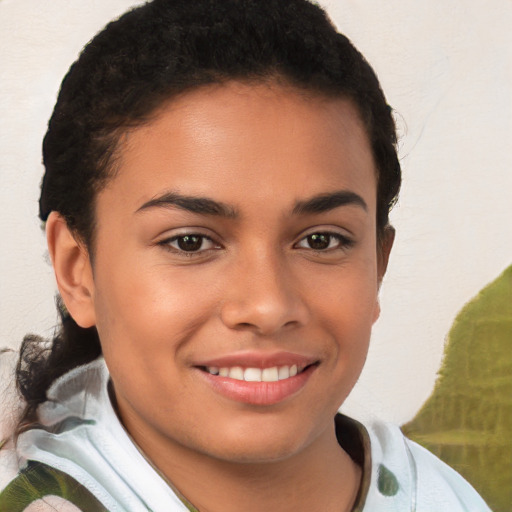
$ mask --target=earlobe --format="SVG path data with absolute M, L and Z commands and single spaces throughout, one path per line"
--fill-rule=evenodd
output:
M 48 218 L 46 225 L 47 243 L 60 294 L 68 311 L 78 325 L 85 328 L 95 325 L 94 295 L 94 284 L 91 264 L 88 251 L 82 242 L 78 241 L 70 230 L 64 218 L 56 212 L 52 212 Z
M 381 311 L 379 298 L 377 296 L 375 307 L 373 319 L 373 323 L 375 323 L 378 319 L 380 317 L 380 313 Z
M 377 278 L 378 288 L 380 288 L 383 278 L 386 272 L 390 254 L 395 238 L 395 229 L 389 224 L 384 230 L 378 241 L 377 254 Z M 373 321 L 375 323 L 379 317 L 381 311 L 379 299 L 377 295 Z
M 394 241 L 395 237 L 395 229 L 391 225 L 387 225 L 384 229 L 382 235 L 381 234 L 378 241 L 377 254 L 377 260 L 378 284 L 380 288 L 380 286 L 387 269 L 390 253 L 393 246 Z

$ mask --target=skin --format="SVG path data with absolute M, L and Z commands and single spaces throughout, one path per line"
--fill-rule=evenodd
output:
M 48 241 L 61 295 L 78 325 L 97 327 L 114 386 L 119 416 L 129 433 L 159 470 L 201 511 L 270 510 L 350 510 L 359 486 L 362 471 L 337 444 L 332 418 L 356 382 L 365 361 L 372 325 L 379 315 L 378 292 L 393 239 L 389 233 L 378 247 L 376 233 L 376 171 L 367 136 L 355 107 L 348 100 L 316 97 L 282 85 L 228 84 L 204 87 L 165 104 L 152 121 L 127 133 L 121 145 L 118 173 L 97 196 L 94 262 L 57 213 L 52 213 L 47 223 Z M 228 398 L 213 387 L 197 363 L 224 356 L 271 355 L 281 350 L 316 362 L 303 387 L 274 404 L 254 404 Z M 224 215 L 192 212 L 163 200 L 171 194 L 210 199 L 225 206 Z M 296 207 L 312 198 L 341 192 L 358 198 L 317 213 Z M 199 250 L 184 252 L 178 245 L 185 235 L 201 235 Z M 323 232 L 328 247 L 314 250 L 308 235 Z

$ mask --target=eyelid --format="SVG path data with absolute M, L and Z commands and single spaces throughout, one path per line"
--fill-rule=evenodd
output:
M 218 241 L 218 237 L 210 234 L 206 234 L 204 228 L 186 227 L 188 228 L 180 228 L 170 233 L 168 232 L 158 240 L 156 241 L 155 245 L 162 247 L 170 252 L 188 257 L 203 255 L 212 250 L 220 249 L 224 246 Z M 173 247 L 171 243 L 185 236 L 196 236 L 201 238 L 201 239 L 210 241 L 213 246 L 204 249 L 202 248 L 196 251 L 186 251 L 177 247 Z
M 163 230 L 156 236 L 154 238 L 156 244 L 166 241 L 184 236 L 191 236 L 195 235 L 210 239 L 214 241 L 220 240 L 220 238 L 215 232 L 208 228 L 200 226 L 188 226 L 186 225 L 173 228 Z
M 331 227 L 316 226 L 316 227 L 308 229 L 307 231 L 302 233 L 293 246 L 298 248 L 319 252 L 325 252 L 348 249 L 354 245 L 355 241 L 352 236 L 339 231 Z M 331 236 L 339 241 L 339 247 L 322 249 L 317 249 L 304 247 L 300 247 L 299 244 L 310 236 L 315 234 L 321 234 Z

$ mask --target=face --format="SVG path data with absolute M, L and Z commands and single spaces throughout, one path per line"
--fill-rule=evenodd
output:
M 128 133 L 121 146 L 118 173 L 96 197 L 97 227 L 91 289 L 91 307 L 113 383 L 121 417 L 129 431 L 143 447 L 147 439 L 222 460 L 259 461 L 282 459 L 300 452 L 332 429 L 333 416 L 352 388 L 365 362 L 372 325 L 379 313 L 377 292 L 384 265 L 377 256 L 376 227 L 376 171 L 366 134 L 355 108 L 348 100 L 316 98 L 283 86 L 230 84 L 199 89 L 168 104 L 153 121 Z

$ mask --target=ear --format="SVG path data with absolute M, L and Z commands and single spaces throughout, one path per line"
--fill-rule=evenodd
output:
M 395 229 L 391 225 L 387 225 L 384 229 L 383 233 L 379 237 L 378 241 L 377 254 L 377 262 L 378 282 L 379 288 L 387 269 L 390 254 L 395 238 Z
M 46 231 L 48 247 L 56 278 L 59 291 L 66 307 L 72 317 L 79 326 L 86 328 L 95 325 L 94 294 L 94 280 L 88 251 L 82 242 L 77 239 L 70 230 L 64 218 L 56 212 L 52 212 L 46 223 Z
M 379 236 L 377 243 L 377 270 L 378 288 L 380 288 L 382 281 L 387 269 L 390 254 L 395 238 L 395 230 L 390 224 L 384 228 L 383 234 Z M 375 309 L 374 322 L 380 317 L 380 303 L 378 297 Z

